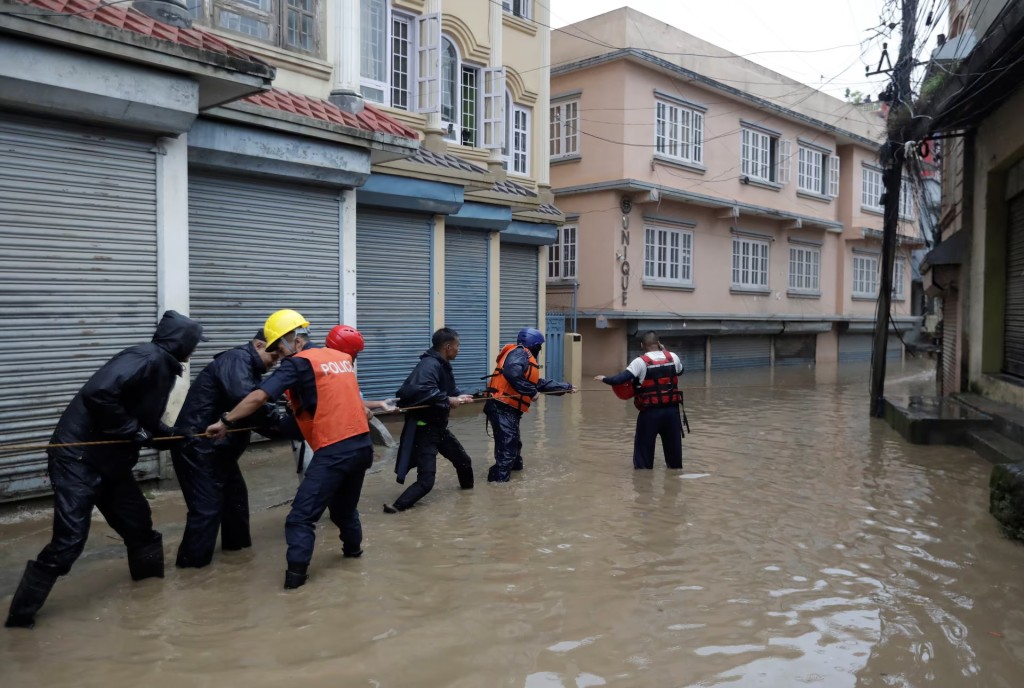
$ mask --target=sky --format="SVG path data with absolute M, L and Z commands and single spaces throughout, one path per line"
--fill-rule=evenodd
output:
M 625 6 L 633 8 L 789 77 L 840 98 L 844 97 L 847 88 L 869 94 L 875 99 L 887 80 L 886 75 L 865 78 L 865 64 L 871 62 L 873 72 L 881 56 L 882 43 L 888 40 L 893 63 L 898 51 L 898 34 L 887 40 L 870 30 L 880 25 L 884 0 L 777 0 L 767 3 L 750 0 L 536 0 L 550 3 L 552 28 L 557 28 Z M 946 19 L 943 15 L 935 31 L 922 25 L 920 30 L 934 34 L 945 32 Z M 920 0 L 920 5 L 933 5 L 936 0 Z M 938 0 L 938 7 L 948 6 L 948 0 Z

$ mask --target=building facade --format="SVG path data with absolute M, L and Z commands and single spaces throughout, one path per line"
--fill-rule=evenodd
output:
M 585 374 L 617 369 L 638 350 L 637 336 L 647 329 L 657 330 L 668 347 L 685 356 L 688 370 L 869 360 L 879 280 L 882 218 L 881 172 L 876 153 L 885 122 L 876 114 L 829 97 L 631 9 L 622 9 L 566 27 L 552 41 L 551 157 L 553 190 L 567 221 L 549 252 L 548 305 L 575 313 L 583 339 Z M 899 254 L 895 265 L 894 323 L 902 329 L 910 327 L 910 249 L 922 243 L 916 234 L 913 193 L 902 199 Z M 892 356 L 902 353 L 896 333 L 889 339 Z

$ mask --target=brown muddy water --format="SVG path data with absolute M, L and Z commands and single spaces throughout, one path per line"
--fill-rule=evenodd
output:
M 481 416 L 459 417 L 452 426 L 474 458 L 477 488 L 459 492 L 451 466 L 441 465 L 436 489 L 416 509 L 391 517 L 380 510 L 400 493 L 392 474 L 393 453 L 379 448 L 361 500 L 367 552 L 360 560 L 343 560 L 333 524 L 323 519 L 308 585 L 298 591 L 283 592 L 283 520 L 296 483 L 289 451 L 279 446 L 256 447 L 243 460 L 252 495 L 254 547 L 248 552 L 219 554 L 206 570 L 168 570 L 166 579 L 131 584 L 120 543 L 98 515 L 86 552 L 69 576 L 58 582 L 33 631 L 0 630 L 0 685 L 18 688 L 41 686 L 229 686 L 510 687 L 535 688 L 733 686 L 1020 686 L 1024 655 L 1024 548 L 1002 538 L 987 511 L 989 465 L 965 448 L 908 446 L 885 423 L 867 418 L 866 367 L 757 370 L 685 378 L 692 435 L 685 440 L 684 472 L 631 470 L 634 410 L 605 389 L 545 401 L 523 421 L 526 470 L 507 485 L 485 483 L 491 448 Z M 24 564 L 48 539 L 50 511 L 38 505 L 8 510 L 0 524 L 0 600 L 5 610 Z M 185 509 L 173 482 L 150 491 L 170 563 L 180 537 Z M 923 365 L 890 366 L 890 393 L 926 391 L 933 385 Z

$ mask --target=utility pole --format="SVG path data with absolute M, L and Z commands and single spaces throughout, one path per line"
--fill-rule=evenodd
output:
M 870 400 L 872 417 L 884 416 L 884 387 L 886 371 L 888 328 L 890 316 L 894 260 L 897 240 L 902 173 L 905 160 L 905 130 L 911 119 L 909 103 L 912 97 L 910 82 L 914 61 L 918 0 L 902 0 L 901 38 L 900 49 L 891 84 L 890 108 L 887 121 L 887 139 L 882 149 L 884 196 L 883 234 L 879 299 L 877 307 L 872 356 Z

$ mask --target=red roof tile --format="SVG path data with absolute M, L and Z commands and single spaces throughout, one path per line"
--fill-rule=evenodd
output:
M 48 12 L 64 15 L 74 15 L 103 24 L 193 48 L 215 52 L 250 61 L 261 61 L 202 28 L 181 29 L 159 22 L 131 8 L 130 4 L 126 2 L 118 5 L 105 5 L 95 0 L 17 0 L 21 3 Z
M 363 111 L 357 115 L 343 111 L 332 103 L 328 101 L 290 92 L 277 88 L 246 97 L 244 101 L 272 109 L 371 132 L 391 135 L 407 139 L 418 140 L 419 136 L 417 132 L 369 104 L 365 105 Z

